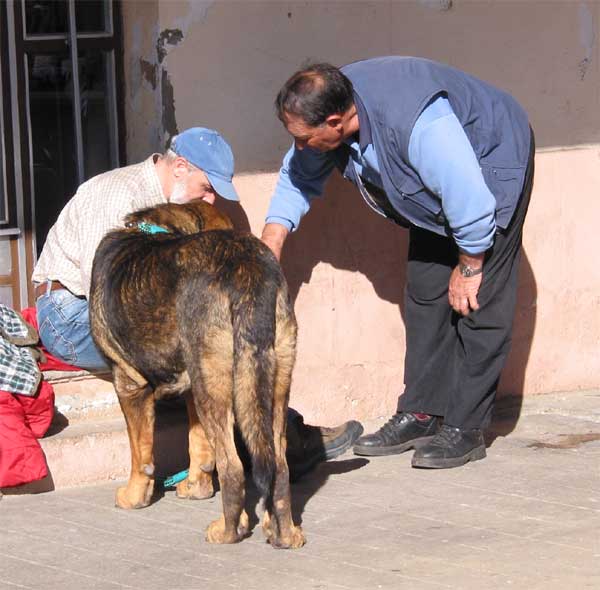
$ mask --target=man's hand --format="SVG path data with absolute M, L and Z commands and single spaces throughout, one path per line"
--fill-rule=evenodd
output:
M 285 226 L 275 223 L 269 223 L 265 225 L 262 233 L 261 240 L 272 250 L 278 261 L 281 259 L 281 253 L 285 240 L 290 232 Z
M 459 264 L 454 269 L 450 277 L 448 292 L 448 297 L 449 303 L 454 310 L 464 316 L 468 315 L 471 310 L 476 310 L 480 307 L 477 300 L 477 296 L 482 280 L 483 276 L 482 272 L 469 277 L 465 276 L 461 273 L 461 266 L 470 268 L 476 271 L 482 270 L 483 266 L 484 254 L 476 255 L 469 255 L 462 253 L 459 256 Z

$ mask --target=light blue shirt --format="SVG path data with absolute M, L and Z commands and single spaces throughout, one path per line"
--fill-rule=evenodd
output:
M 453 237 L 461 251 L 471 254 L 483 253 L 492 246 L 496 229 L 495 220 L 496 201 L 485 182 L 474 151 L 448 100 L 444 97 L 437 97 L 419 116 L 411 133 L 408 152 L 411 166 L 416 170 L 425 186 L 440 199 L 442 208 Z M 298 159 L 294 160 L 294 182 L 290 177 L 290 162 L 295 149 L 293 145 L 284 158 L 279 178 L 266 219 L 266 223 L 278 223 L 292 230 L 297 228 L 303 215 L 308 211 L 312 199 L 322 194 L 324 184 L 334 167 L 333 159 L 327 152 L 321 153 L 306 147 L 311 156 L 302 158 L 302 169 L 298 169 Z M 377 186 L 383 188 L 377 155 L 371 143 L 361 152 L 358 142 L 350 142 L 351 154 L 358 174 Z

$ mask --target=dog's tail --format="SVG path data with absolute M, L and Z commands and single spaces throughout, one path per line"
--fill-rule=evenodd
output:
M 250 313 L 237 314 L 233 321 L 234 361 L 233 379 L 234 385 L 233 404 L 236 422 L 251 460 L 253 479 L 262 497 L 269 503 L 272 497 L 276 467 L 273 427 L 273 388 L 276 366 L 272 340 L 274 330 L 265 325 L 265 321 L 274 326 L 274 318 L 269 317 L 268 306 L 255 303 Z

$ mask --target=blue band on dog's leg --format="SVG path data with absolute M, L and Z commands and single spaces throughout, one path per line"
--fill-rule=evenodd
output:
M 189 470 L 184 470 L 166 478 L 163 483 L 163 488 L 171 487 L 184 480 L 189 474 Z

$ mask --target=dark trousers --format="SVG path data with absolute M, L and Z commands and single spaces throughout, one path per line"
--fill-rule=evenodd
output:
M 489 424 L 499 378 L 509 350 L 516 299 L 518 273 L 522 240 L 522 230 L 530 199 L 534 170 L 534 140 L 532 132 L 532 143 L 526 177 L 517 208 L 507 229 L 498 231 L 493 247 L 486 253 L 482 283 L 478 295 L 479 309 L 464 317 L 453 311 L 448 302 L 448 285 L 451 273 L 458 262 L 458 250 L 453 240 L 413 226 L 410 231 L 405 302 L 406 351 L 405 364 L 405 390 L 398 400 L 398 411 L 420 412 L 443 417 L 447 425 L 464 428 L 483 428 Z

